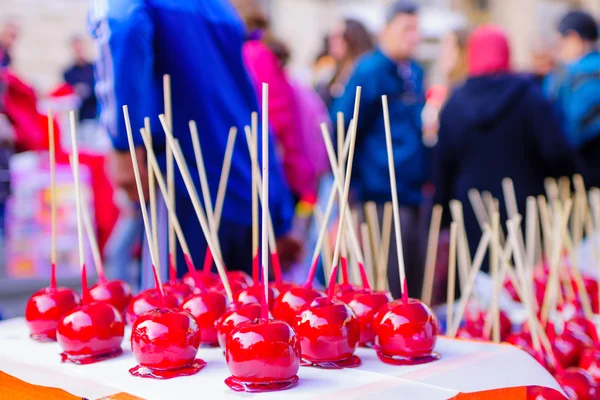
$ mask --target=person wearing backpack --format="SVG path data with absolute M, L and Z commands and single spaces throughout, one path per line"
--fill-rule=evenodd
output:
M 567 140 L 579 153 L 586 168 L 584 176 L 588 186 L 600 186 L 600 122 L 600 54 L 597 44 L 599 33 L 597 21 L 588 13 L 577 10 L 566 14 L 559 23 L 558 30 L 560 34 L 559 53 L 560 60 L 563 64 L 561 69 L 549 78 L 547 89 L 559 113 Z

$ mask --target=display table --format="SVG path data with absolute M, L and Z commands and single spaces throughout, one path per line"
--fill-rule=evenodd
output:
M 330 370 L 301 367 L 298 386 L 285 392 L 250 394 L 233 392 L 222 382 L 230 375 L 221 349 L 200 349 L 198 356 L 207 362 L 207 366 L 195 376 L 160 381 L 133 377 L 127 371 L 136 364 L 131 353 L 127 335 L 123 343 L 124 355 L 118 358 L 84 366 L 61 364 L 59 354 L 61 350 L 57 343 L 37 343 L 29 338 L 27 328 L 22 317 L 0 322 L 0 399 L 17 398 L 45 398 L 96 398 L 131 399 L 137 397 L 147 399 L 205 399 L 240 398 L 281 399 L 284 393 L 286 399 L 325 399 L 338 400 L 364 399 L 376 395 L 378 400 L 391 399 L 509 399 L 513 400 L 526 399 L 526 386 L 538 386 L 560 390 L 552 376 L 527 354 L 510 345 L 497 345 L 440 338 L 436 347 L 442 358 L 434 363 L 415 366 L 393 366 L 382 363 L 371 349 L 358 349 L 357 354 L 362 360 L 362 365 L 356 369 Z M 34 396 L 27 397 L 22 393 L 38 393 Z

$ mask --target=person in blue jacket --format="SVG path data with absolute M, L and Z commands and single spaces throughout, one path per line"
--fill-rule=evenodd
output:
M 344 94 L 333 103 L 330 111 L 332 120 L 336 120 L 338 112 L 344 112 L 346 124 L 352 119 L 356 86 L 363 87 L 358 121 L 355 166 L 351 180 L 359 203 L 374 201 L 381 209 L 385 202 L 391 201 L 391 191 L 388 168 L 382 102 L 382 95 L 388 96 L 392 135 L 394 160 L 396 169 L 398 195 L 400 206 L 403 245 L 409 294 L 414 297 L 419 297 L 422 283 L 423 267 L 423 249 L 420 228 L 420 207 L 422 200 L 422 187 L 428 176 L 428 161 L 427 152 L 422 140 L 421 115 L 425 100 L 423 85 L 423 69 L 411 58 L 419 42 L 417 6 L 412 0 L 395 1 L 388 10 L 386 27 L 382 33 L 378 48 L 360 59 L 346 87 Z M 400 293 L 395 245 L 390 250 L 388 277 L 392 293 L 396 298 Z M 393 237 L 390 243 L 396 243 Z
M 228 0 L 91 0 L 89 15 L 90 30 L 98 45 L 99 58 L 95 66 L 97 95 L 100 106 L 100 118 L 110 135 L 114 149 L 113 160 L 117 183 L 137 202 L 137 195 L 121 106 L 128 105 L 141 168 L 146 176 L 143 143 L 139 133 L 144 117 L 151 117 L 153 145 L 163 172 L 165 167 L 165 135 L 156 116 L 164 112 L 162 75 L 170 74 L 172 89 L 173 131 L 180 144 L 197 188 L 200 187 L 188 125 L 189 120 L 197 121 L 212 199 L 215 200 L 229 129 L 234 125 L 242 133 L 245 125 L 250 125 L 251 113 L 258 110 L 258 101 L 242 59 L 242 46 L 247 36 L 242 21 Z M 251 271 L 251 163 L 243 133 L 236 141 L 219 234 L 224 260 L 229 269 Z M 289 231 L 293 214 L 291 195 L 282 177 L 280 163 L 272 146 L 270 153 L 270 208 L 276 233 L 281 238 Z M 176 168 L 176 203 L 177 213 L 196 265 L 202 265 L 206 244 L 181 176 Z M 180 251 L 178 266 L 180 275 L 184 273 L 185 265 Z
M 500 221 L 505 221 L 507 216 L 501 181 L 507 177 L 513 180 L 519 212 L 524 216 L 527 197 L 544 194 L 544 178 L 549 177 L 570 176 L 580 171 L 576 154 L 569 146 L 553 112 L 552 107 L 533 78 L 512 73 L 510 69 L 510 49 L 506 35 L 501 29 L 494 26 L 483 26 L 474 31 L 468 41 L 468 80 L 452 94 L 441 113 L 438 141 L 433 151 L 433 179 L 436 203 L 447 206 L 451 199 L 460 200 L 464 207 L 464 224 L 471 252 L 474 253 L 481 236 L 481 231 L 468 198 L 468 191 L 473 188 L 482 191 L 487 191 L 500 201 Z M 450 216 L 449 211 L 444 211 L 445 216 Z
M 594 17 L 583 11 L 575 10 L 566 14 L 559 23 L 558 30 L 560 34 L 559 49 L 559 58 L 563 65 L 559 70 L 549 77 L 547 84 L 547 91 L 554 102 L 557 110 L 562 120 L 562 125 L 569 143 L 576 149 L 581 156 L 587 170 L 585 179 L 588 186 L 600 186 L 600 118 L 600 53 L 597 42 L 599 38 L 598 24 Z

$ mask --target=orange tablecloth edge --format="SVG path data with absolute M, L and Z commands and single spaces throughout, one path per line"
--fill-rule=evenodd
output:
M 26 382 L 0 371 L 0 400 L 11 400 L 15 399 L 26 400 L 36 400 L 40 399 L 51 400 L 80 400 L 81 398 L 73 395 L 61 389 L 35 385 Z M 527 387 L 516 387 L 472 393 L 462 393 L 449 400 L 527 400 Z M 110 400 L 144 400 L 140 398 L 126 393 L 118 393 L 104 398 Z

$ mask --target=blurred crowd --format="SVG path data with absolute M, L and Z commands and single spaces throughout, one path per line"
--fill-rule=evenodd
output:
M 355 111 L 355 89 L 362 86 L 350 203 L 362 219 L 365 202 L 376 203 L 379 223 L 383 223 L 384 207 L 391 199 L 381 95 L 388 95 L 405 263 L 411 296 L 419 298 L 423 277 L 425 247 L 431 204 L 447 205 L 452 198 L 468 204 L 468 189 L 486 191 L 503 203 L 502 178 L 513 178 L 519 209 L 525 209 L 526 197 L 544 193 L 544 178 L 582 174 L 588 186 L 600 186 L 600 63 L 598 20 L 582 10 L 570 10 L 556 25 L 557 42 L 532 49 L 532 71 L 517 71 L 512 67 L 510 42 L 501 26 L 488 25 L 465 28 L 448 33 L 442 40 L 436 62 L 443 79 L 436 85 L 428 84 L 428 74 L 415 58 L 420 41 L 418 3 L 410 0 L 393 1 L 386 11 L 384 29 L 371 33 L 357 18 L 340 20 L 327 35 L 313 65 L 313 83 L 296 80 L 285 68 L 291 56 L 288 46 L 272 31 L 269 17 L 259 0 L 181 0 L 177 2 L 90 1 L 89 31 L 100 51 L 95 64 L 86 56 L 85 43 L 81 37 L 72 38 L 73 62 L 63 75 L 66 86 L 79 100 L 80 137 L 93 138 L 105 131 L 113 147 L 105 161 L 111 166 L 108 176 L 122 195 L 122 201 L 115 201 L 116 196 L 96 198 L 96 204 L 109 201 L 121 210 L 119 219 L 114 218 L 104 240 L 106 257 L 115 277 L 129 279 L 125 270 L 141 237 L 135 184 L 121 106 L 128 105 L 140 162 L 146 158 L 138 131 L 147 116 L 151 118 L 153 146 L 162 168 L 166 165 L 165 137 L 156 116 L 163 112 L 163 74 L 172 76 L 172 131 L 178 139 L 198 188 L 199 184 L 187 121 L 198 122 L 211 195 L 215 201 L 229 129 L 233 125 L 241 132 L 236 142 L 219 234 L 225 264 L 234 269 L 251 271 L 251 177 L 250 158 L 243 133 L 253 111 L 259 111 L 262 82 L 269 84 L 269 124 L 273 139 L 270 209 L 284 269 L 307 269 L 305 257 L 313 251 L 306 243 L 315 243 L 308 228 L 299 233 L 294 219 L 304 218 L 304 210 L 325 207 L 320 203 L 332 184 L 331 169 L 319 124 L 326 123 L 334 143 L 339 143 L 337 135 L 347 131 Z M 0 33 L 0 208 L 9 194 L 8 159 L 13 152 L 44 149 L 47 142 L 31 125 L 28 96 L 35 96 L 11 71 L 11 48 L 20 33 L 17 24 L 7 23 Z M 176 207 L 197 265 L 201 265 L 206 246 L 180 175 L 176 174 Z M 473 211 L 465 207 L 466 234 L 474 252 L 481 234 Z M 388 263 L 389 286 L 395 297 L 399 292 L 393 232 Z M 179 254 L 178 270 L 184 274 L 183 254 Z M 445 212 L 446 225 L 451 213 Z

